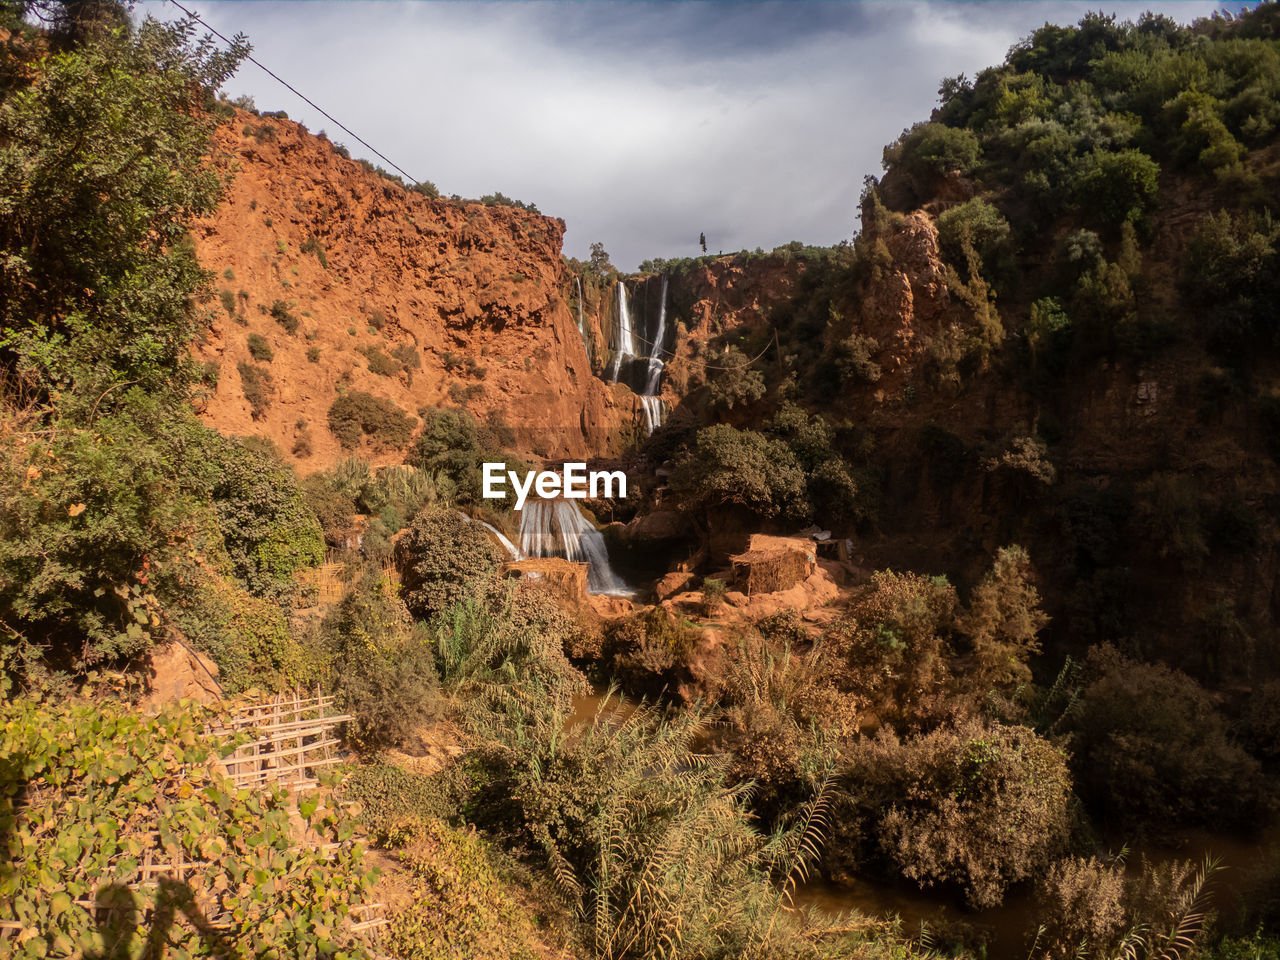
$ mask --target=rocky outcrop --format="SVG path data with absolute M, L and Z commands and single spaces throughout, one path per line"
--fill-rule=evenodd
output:
M 201 415 L 222 432 L 268 436 L 305 472 L 328 466 L 346 454 L 327 426 L 328 408 L 341 391 L 362 391 L 392 402 L 412 417 L 425 405 L 466 406 L 482 420 L 497 418 L 513 428 L 516 451 L 531 458 L 583 457 L 615 451 L 633 415 L 629 390 L 596 379 L 561 289 L 563 222 L 509 206 L 436 199 L 409 190 L 341 156 L 329 141 L 290 121 L 239 114 L 218 136 L 232 178 L 224 204 L 193 231 L 198 257 L 214 276 L 211 330 L 195 351 L 211 382 Z M 256 366 L 269 377 L 264 408 L 252 409 L 239 365 Z M 402 450 L 373 443 L 360 452 L 376 463 L 399 462 Z
M 218 667 L 212 660 L 183 643 L 173 641 L 151 651 L 149 655 L 148 674 L 149 690 L 138 706 L 145 711 L 155 710 L 166 704 L 187 700 L 202 703 L 215 703 L 222 699 L 222 689 L 218 679 Z

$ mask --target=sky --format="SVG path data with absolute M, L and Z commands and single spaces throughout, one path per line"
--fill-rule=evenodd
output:
M 852 237 L 864 175 L 880 175 L 881 148 L 934 108 L 940 79 L 998 64 L 1012 45 L 1045 22 L 1074 23 L 1091 8 L 1130 19 L 1151 8 L 1185 22 L 1231 4 L 1187 0 L 1130 2 L 839 2 L 832 0 L 773 2 L 408 2 L 353 0 L 182 2 L 223 34 L 247 33 L 255 57 L 410 174 L 466 198 L 498 191 L 566 221 L 565 254 L 585 259 L 592 241 L 602 242 L 617 267 L 632 271 L 644 258 L 696 256 L 702 232 L 712 253 L 800 242 L 826 246 Z M 257 67 L 246 62 L 225 90 L 233 96 L 249 93 L 261 110 L 279 110 L 381 165 L 386 165 Z M 167 0 L 148 0 L 139 10 L 166 18 L 181 15 Z

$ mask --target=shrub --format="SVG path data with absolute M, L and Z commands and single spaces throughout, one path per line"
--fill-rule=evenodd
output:
M 1275 305 L 1280 293 L 1280 281 L 1276 281 L 1277 269 L 1276 243 L 1280 236 L 1280 224 L 1221 211 L 1204 218 L 1189 241 L 1182 260 L 1180 286 L 1188 300 L 1205 319 L 1210 342 L 1219 349 L 1240 350 L 1261 338 L 1274 341 L 1280 328 L 1280 309 Z
M 997 207 L 980 198 L 974 198 L 944 211 L 938 216 L 937 225 L 941 253 L 957 268 L 967 272 L 970 265 L 965 250 L 965 244 L 971 245 L 988 280 L 996 282 L 1007 276 L 1012 270 L 1012 254 L 1009 224 Z
M 307 505 L 295 473 L 273 449 L 267 449 L 260 440 L 220 439 L 211 455 L 216 457 L 217 475 L 210 492 L 217 512 L 218 526 L 237 576 L 258 596 L 276 597 L 293 590 L 293 575 L 300 569 L 322 563 L 324 550 L 321 527 Z
M 178 573 L 181 590 L 168 609 L 176 626 L 196 648 L 208 654 L 218 666 L 218 679 L 225 693 L 233 695 L 249 689 L 284 690 L 290 683 L 308 679 L 297 676 L 297 650 L 283 609 L 277 601 L 255 596 L 235 580 L 194 565 L 182 564 Z
M 366 750 L 399 744 L 438 710 L 437 679 L 433 654 L 425 629 L 415 626 L 405 605 L 386 576 L 370 570 L 361 577 L 322 626 L 322 634 L 333 653 L 335 689 L 343 710 L 355 716 L 347 731 L 352 740 Z
M 223 307 L 229 317 L 234 317 L 236 313 L 236 299 L 231 290 L 223 288 L 220 292 L 220 299 Z
M 325 542 L 330 548 L 339 549 L 347 547 L 352 537 L 352 516 L 358 512 L 354 497 L 359 493 L 345 490 L 335 480 L 332 473 L 313 473 L 302 479 L 301 486 L 308 508 L 317 518 L 321 526 Z
M 420 181 L 414 184 L 409 190 L 419 193 L 431 198 L 438 198 L 440 194 L 439 190 L 434 183 L 429 181 Z
M 407 414 L 393 402 L 359 391 L 351 391 L 335 399 L 328 411 L 328 427 L 344 449 L 351 450 L 358 447 L 363 437 L 369 437 L 376 449 L 401 449 L 408 443 L 416 422 L 415 418 Z
M 939 178 L 955 170 L 966 175 L 976 166 L 981 153 L 978 138 L 972 131 L 933 122 L 919 123 L 903 133 L 895 143 L 885 147 L 882 161 L 887 170 L 898 166 L 916 182 L 918 191 L 924 192 Z
M 447 821 L 455 818 L 462 799 L 463 777 L 454 765 L 429 776 L 411 772 L 393 764 L 375 762 L 358 765 L 346 772 L 342 780 L 342 796 L 346 800 L 359 802 L 362 807 L 360 819 L 375 840 L 383 843 L 394 833 L 411 832 L 414 826 L 436 820 Z
M 1027 728 L 967 721 L 903 741 L 884 727 L 875 740 L 865 741 L 853 754 L 847 787 L 865 814 L 880 854 L 901 873 L 925 887 L 940 883 L 957 885 L 973 907 L 998 906 L 1008 885 L 1039 876 L 1065 844 L 1071 821 L 1071 780 L 1064 754 Z
M 481 571 L 465 582 L 436 580 L 436 588 L 455 586 L 457 599 L 435 616 L 431 624 L 438 668 L 443 684 L 455 694 L 494 695 L 516 709 L 538 712 L 569 709 L 572 697 L 589 691 L 584 677 L 567 661 L 564 646 L 575 641 L 581 625 L 558 604 L 551 593 L 539 584 L 494 584 L 491 572 Z
M 274 358 L 274 354 L 268 342 L 260 335 L 256 333 L 250 333 L 247 342 L 247 347 L 252 358 L 256 361 L 270 363 Z
M 289 310 L 288 304 L 281 300 L 276 299 L 269 310 L 271 316 L 290 334 L 295 333 L 299 326 L 299 320 Z
M 540 212 L 535 204 L 523 202 L 516 200 L 506 196 L 500 192 L 481 196 L 481 202 L 487 206 L 511 206 L 536 214 Z
M 786 443 L 754 431 L 742 431 L 725 424 L 717 424 L 699 430 L 693 445 L 678 456 L 673 470 L 672 487 L 685 509 L 706 509 L 732 505 L 741 506 L 763 517 L 804 515 L 809 507 L 804 498 L 805 478 L 796 457 Z
M 236 365 L 241 381 L 243 394 L 250 407 L 252 419 L 262 421 L 271 404 L 274 391 L 273 381 L 269 372 L 261 367 L 241 361 Z
M 1157 196 L 1160 167 L 1151 157 L 1136 148 L 1113 152 L 1095 150 L 1086 156 L 1080 165 L 1077 190 L 1078 201 L 1088 210 L 1095 211 L 1104 222 L 1115 224 L 1140 221 L 1154 204 Z
M 916 717 L 940 711 L 948 675 L 949 636 L 954 628 L 958 603 L 955 591 L 945 577 L 924 577 L 916 574 L 879 571 L 872 576 L 869 590 L 852 602 L 844 619 L 836 624 L 831 636 L 832 653 L 843 662 L 844 683 L 865 697 L 875 697 L 884 716 Z
M 665 608 L 655 607 L 630 617 L 609 622 L 605 627 L 601 659 L 611 673 L 628 689 L 641 693 L 655 693 L 664 689 L 672 689 L 689 679 L 688 670 L 700 638 L 699 631 Z
M 0 623 L 4 626 L 0 655 L 13 670 L 17 661 L 37 661 L 46 651 L 65 663 L 76 665 L 137 656 L 163 635 L 159 597 L 174 589 L 166 572 L 187 537 L 178 533 L 212 522 L 204 505 L 207 492 L 196 476 L 176 469 L 202 441 L 207 432 L 192 420 L 175 418 L 163 401 L 128 389 L 119 406 L 97 419 L 90 430 L 54 417 L 25 423 L 15 412 L 0 406 L 0 422 L 8 440 L 0 449 Z
M 315 236 L 311 234 L 300 246 L 300 252 L 305 254 L 310 253 L 314 254 L 318 260 L 323 269 L 327 269 L 328 265 L 326 253 L 323 246 Z
M 456 829 L 435 820 L 422 820 L 404 834 L 406 847 L 395 854 L 408 889 L 404 903 L 392 916 L 386 932 L 386 947 L 394 956 L 410 960 L 431 960 L 446 956 L 534 960 L 545 955 L 525 904 L 504 887 L 487 843 L 473 832 Z
M 970 676 L 984 692 L 991 687 L 1007 694 L 1029 686 L 1032 680 L 1028 660 L 1040 650 L 1037 635 L 1050 619 L 1042 611 L 1029 556 L 1023 548 L 1013 545 L 999 550 L 993 567 L 973 590 L 966 613 L 960 618 L 959 629 L 971 641 L 975 666 Z
M 874 338 L 856 333 L 852 333 L 837 344 L 836 353 L 836 362 L 842 376 L 847 380 L 869 383 L 878 382 L 883 372 L 879 363 L 874 359 L 879 350 L 879 343 Z
M 1088 682 L 1068 718 L 1073 735 L 1073 755 L 1080 795 L 1100 814 L 1127 826 L 1146 822 L 1218 824 L 1243 821 L 1255 812 L 1258 801 L 1257 764 L 1227 738 L 1226 726 L 1209 697 L 1192 678 L 1161 665 L 1140 663 L 1121 656 L 1113 647 L 1105 646 L 1092 649 L 1086 664 Z
M 393 377 L 399 374 L 403 368 L 401 364 L 385 353 L 377 345 L 371 345 L 361 350 L 368 360 L 368 369 L 376 375 L 389 377 Z
M 306 356 L 309 363 L 318 363 L 321 355 L 321 349 L 315 345 L 307 349 Z
M 714 375 L 708 380 L 709 400 L 712 407 L 731 409 L 736 405 L 749 405 L 761 399 L 766 391 L 763 373 L 753 367 L 749 359 L 735 346 L 729 346 L 717 359 Z
M 418 619 L 426 619 L 458 602 L 474 588 L 483 588 L 492 579 L 505 556 L 480 525 L 470 522 L 456 511 L 445 509 L 428 509 L 419 514 L 397 545 L 395 557 L 402 584 L 402 595 L 411 613 Z
M 516 469 L 523 465 L 500 452 L 504 439 L 510 441 L 513 437 L 499 437 L 490 425 L 481 425 L 471 413 L 461 409 L 422 407 L 419 412 L 423 419 L 423 430 L 406 456 L 406 462 L 421 470 L 446 477 L 452 485 L 456 502 L 467 503 L 482 500 L 482 462 L 505 462 L 508 468 Z M 514 493 L 508 489 L 506 505 L 514 504 Z

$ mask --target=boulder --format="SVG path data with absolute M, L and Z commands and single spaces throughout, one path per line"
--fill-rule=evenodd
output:
M 158 709 L 163 705 L 185 699 L 207 704 L 218 702 L 222 697 L 222 689 L 218 680 L 218 667 L 212 660 L 180 641 L 175 640 L 150 652 L 148 669 L 149 691 L 140 704 L 141 709 L 149 711 Z
M 653 590 L 655 598 L 660 602 L 668 599 L 686 590 L 696 577 L 692 573 L 677 571 L 665 575 L 655 584 Z
M 683 539 L 688 533 L 688 525 L 679 512 L 668 510 L 655 510 L 637 516 L 628 523 L 623 530 L 624 538 L 633 543 L 650 543 Z

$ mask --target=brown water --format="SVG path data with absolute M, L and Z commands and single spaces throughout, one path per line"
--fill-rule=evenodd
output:
M 986 941 L 988 960 L 1026 960 L 1040 922 L 1040 911 L 1029 884 L 1010 889 L 1001 907 L 980 911 L 968 910 L 958 896 L 940 890 L 924 891 L 906 881 L 856 879 L 847 885 L 815 881 L 798 889 L 795 899 L 798 908 L 812 907 L 829 914 L 853 911 L 880 919 L 899 918 L 904 935 L 918 934 L 923 924 L 934 931 L 963 923 Z M 1208 856 L 1217 859 L 1222 867 L 1210 880 L 1213 908 L 1227 916 L 1237 904 L 1250 870 L 1265 863 L 1269 847 L 1280 842 L 1280 824 L 1252 835 L 1217 833 L 1205 830 L 1189 830 L 1179 833 L 1172 842 L 1131 844 L 1126 862 L 1130 873 L 1139 871 L 1143 855 L 1154 864 L 1187 859 L 1198 865 Z

